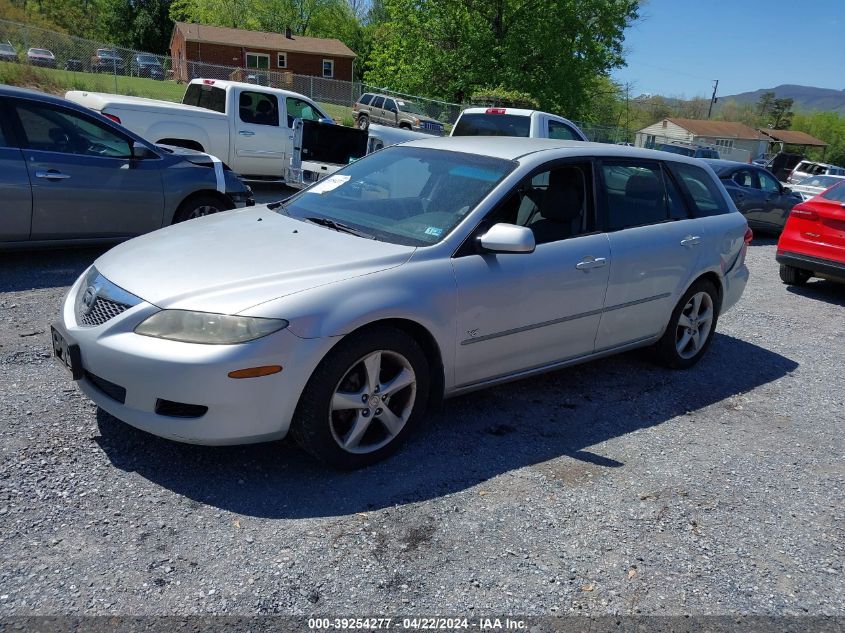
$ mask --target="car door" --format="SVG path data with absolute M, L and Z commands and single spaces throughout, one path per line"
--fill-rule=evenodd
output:
M 398 108 L 394 99 L 386 98 L 384 102 L 383 119 L 387 124 L 395 127 L 398 126 Z
M 13 130 L 9 124 L 9 115 L 4 109 L 4 104 L 0 102 L 0 201 L 0 241 L 20 241 L 29 239 L 31 224 L 32 202 L 31 186 L 25 160 L 21 151 L 12 137 Z
M 588 162 L 575 162 L 543 169 L 514 189 L 481 224 L 452 260 L 458 290 L 457 339 L 455 362 L 455 378 L 457 386 L 464 386 L 586 355 L 592 352 L 605 294 L 610 264 L 610 251 L 606 235 L 596 232 L 592 180 L 592 165 Z M 493 225 L 501 222 L 531 227 L 538 245 L 532 253 L 482 253 L 475 246 L 475 239 Z
M 608 282 L 607 293 L 595 345 L 598 352 L 649 339 L 659 334 L 667 323 L 680 289 L 696 267 L 697 253 L 703 239 L 697 229 L 696 220 L 689 217 L 682 195 L 673 179 L 657 161 L 636 159 L 607 159 L 601 160 L 599 189 L 603 220 L 613 259 Z
M 369 108 L 370 112 L 370 123 L 384 124 L 383 115 L 383 107 L 385 98 L 382 96 L 375 96 L 372 101 Z
M 801 200 L 797 197 L 786 192 L 780 183 L 772 176 L 763 170 L 758 170 L 757 175 L 759 179 L 761 191 L 765 197 L 765 208 L 761 221 L 769 228 L 776 230 L 783 230 L 791 208 Z
M 738 210 L 746 217 L 749 223 L 758 223 L 764 221 L 766 210 L 766 197 L 760 188 L 757 169 L 743 168 L 732 173 L 725 183 L 727 189 Z
M 22 149 L 32 187 L 32 211 L 31 240 L 48 240 L 82 238 L 116 238 L 137 235 L 161 227 L 164 199 L 161 175 L 161 159 L 135 160 L 131 157 L 131 138 L 120 133 L 117 129 L 86 114 L 57 104 L 18 99 L 12 101 L 22 138 Z
M 281 179 L 290 155 L 293 139 L 293 130 L 288 126 L 284 104 L 274 94 L 257 90 L 235 88 L 238 111 L 235 116 L 234 153 L 234 164 L 232 168 L 237 172 L 244 175 L 274 176 Z

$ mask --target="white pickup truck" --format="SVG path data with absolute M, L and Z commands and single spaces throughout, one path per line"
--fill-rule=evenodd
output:
M 181 104 L 144 98 L 71 90 L 65 94 L 67 99 L 97 111 L 153 143 L 181 146 L 205 152 L 218 157 L 237 173 L 249 179 L 282 180 L 290 167 L 294 144 L 293 124 L 296 119 L 331 122 L 331 118 L 310 99 L 298 93 L 246 83 L 207 79 L 195 79 L 189 83 Z
M 502 136 L 558 139 L 565 140 L 588 141 L 587 137 L 572 121 L 556 115 L 534 110 L 499 107 L 476 107 L 463 110 L 452 129 L 451 136 Z

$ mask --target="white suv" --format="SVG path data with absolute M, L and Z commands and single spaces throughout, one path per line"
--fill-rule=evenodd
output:
M 796 184 L 808 177 L 822 175 L 834 175 L 845 176 L 845 168 L 840 167 L 830 164 L 805 160 L 803 160 L 796 165 L 786 180 L 788 184 Z

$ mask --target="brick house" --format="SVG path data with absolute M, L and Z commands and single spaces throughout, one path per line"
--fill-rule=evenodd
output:
M 293 35 L 288 28 L 284 34 L 263 32 L 196 24 L 176 22 L 171 36 L 170 49 L 173 62 L 174 79 L 185 81 L 198 77 L 225 79 L 230 78 L 232 67 L 260 71 L 313 76 L 339 80 L 352 81 L 355 53 L 339 40 Z M 217 66 L 229 67 L 224 70 Z

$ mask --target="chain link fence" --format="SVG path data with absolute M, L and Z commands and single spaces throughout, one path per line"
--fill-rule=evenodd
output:
M 181 101 L 187 81 L 197 78 L 239 81 L 288 90 L 302 94 L 327 107 L 328 113 L 340 122 L 352 123 L 352 105 L 366 92 L 384 94 L 414 103 L 428 116 L 449 125 L 454 124 L 460 113 L 467 106 L 403 93 L 384 87 L 307 75 L 189 61 L 175 62 L 171 57 L 106 44 L 27 25 L 0 19 L 0 83 L 7 77 L 13 77 L 14 70 L 2 62 L 41 67 L 56 86 L 66 89 L 123 94 L 177 102 Z M 589 139 L 596 142 L 617 143 L 627 141 L 629 136 L 623 128 L 576 122 Z M 12 50 L 3 53 L 4 43 Z

